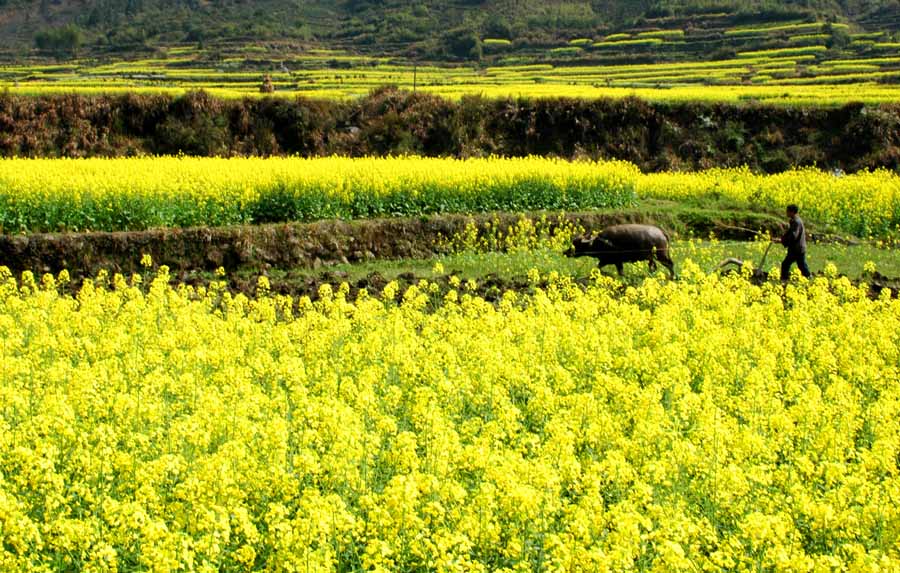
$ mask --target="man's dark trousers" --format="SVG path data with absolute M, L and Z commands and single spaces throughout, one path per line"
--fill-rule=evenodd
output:
M 791 252 L 789 251 L 781 266 L 781 281 L 787 281 L 790 277 L 790 268 L 792 264 L 796 262 L 799 269 L 802 275 L 807 278 L 811 276 L 811 274 L 806 261 L 806 252 Z

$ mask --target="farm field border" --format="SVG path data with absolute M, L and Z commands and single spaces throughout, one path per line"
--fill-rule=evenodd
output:
M 272 268 L 305 268 L 379 260 L 422 259 L 450 251 L 452 238 L 470 233 L 472 225 L 479 236 L 524 227 L 552 235 L 560 229 L 597 229 L 612 223 L 637 222 L 660 224 L 673 233 L 688 236 L 736 238 L 749 239 L 755 231 L 774 232 L 778 229 L 778 218 L 762 213 L 684 207 L 666 202 L 648 202 L 638 208 L 583 212 L 490 213 L 474 215 L 451 214 L 422 217 L 239 226 L 216 228 L 163 229 L 137 232 L 0 235 L 0 262 L 16 272 L 29 271 L 39 274 L 67 269 L 75 276 L 91 276 L 103 269 L 130 272 L 139 271 L 141 254 L 148 254 L 159 264 L 165 264 L 175 271 L 210 270 L 222 266 L 230 270 Z

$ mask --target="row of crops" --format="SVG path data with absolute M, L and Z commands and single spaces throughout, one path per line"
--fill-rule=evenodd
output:
M 651 82 L 644 82 L 641 87 L 614 87 L 545 83 L 530 83 L 499 85 L 466 85 L 462 84 L 419 87 L 417 91 L 452 99 L 459 99 L 474 96 L 489 98 L 568 98 L 587 99 L 608 98 L 613 99 L 638 98 L 653 102 L 682 103 L 738 103 L 745 102 L 781 106 L 839 106 L 851 103 L 878 105 L 897 102 L 900 88 L 890 85 L 853 84 L 854 81 L 863 81 L 859 75 L 848 74 L 836 79 L 842 83 L 828 84 L 801 79 L 784 85 L 696 85 L 669 87 L 653 86 Z M 86 96 L 128 94 L 180 96 L 199 89 L 220 99 L 238 99 L 260 96 L 257 85 L 223 87 L 217 84 L 196 84 L 191 87 L 130 86 L 126 83 L 118 84 L 66 86 L 57 84 L 7 87 L 8 93 L 32 97 L 39 97 L 75 94 Z M 300 96 L 341 100 L 366 95 L 370 90 L 349 86 L 345 88 L 318 88 L 276 92 L 276 97 L 291 97 Z M 762 74 L 759 79 L 765 81 L 766 75 Z
M 738 58 L 708 62 L 603 66 L 598 65 L 556 67 L 550 64 L 517 66 L 489 67 L 482 70 L 428 66 L 413 68 L 407 66 L 383 64 L 366 68 L 345 71 L 323 70 L 296 72 L 277 72 L 266 74 L 274 86 L 290 91 L 292 86 L 312 90 L 368 90 L 386 84 L 394 84 L 430 90 L 436 88 L 468 87 L 474 91 L 480 88 L 550 83 L 573 86 L 595 87 L 600 86 L 627 87 L 639 84 L 672 85 L 699 83 L 737 83 L 763 73 L 777 74 L 786 79 L 796 76 L 804 71 L 821 83 L 827 83 L 831 76 L 853 71 L 862 72 L 888 72 L 900 66 L 900 57 L 857 59 L 818 62 L 813 50 L 782 50 L 775 52 L 742 53 Z M 155 81 L 162 85 L 204 88 L 259 89 L 261 75 L 257 72 L 239 71 L 218 71 L 214 69 L 178 69 L 162 68 L 156 72 L 140 73 L 114 69 L 103 71 L 90 70 L 83 76 L 71 69 L 46 69 L 28 72 L 34 74 L 35 82 L 20 82 L 19 87 L 27 90 L 28 86 L 42 87 L 41 80 L 61 88 L 128 87 L 130 82 Z M 28 68 L 8 68 L 2 71 L 9 77 L 27 72 Z
M 0 159 L 0 229 L 7 233 L 37 231 L 82 230 L 136 230 L 158 227 L 211 226 L 280 221 L 307 221 L 328 218 L 362 218 L 388 216 L 411 216 L 431 213 L 622 208 L 645 198 L 691 201 L 713 198 L 755 208 L 779 210 L 788 203 L 799 203 L 813 220 L 856 235 L 888 235 L 900 227 L 900 176 L 887 170 L 849 175 L 834 174 L 813 169 L 792 170 L 778 175 L 757 175 L 746 169 L 718 169 L 694 173 L 642 174 L 634 165 L 624 162 L 567 161 L 544 158 L 455 160 L 409 157 L 387 158 L 250 158 L 234 159 L 171 157 L 125 159 Z
M 803 47 L 741 53 L 737 57 L 723 60 L 631 65 L 560 65 L 544 64 L 497 66 L 486 68 L 419 66 L 383 62 L 337 70 L 326 65 L 313 69 L 263 71 L 247 69 L 238 64 L 234 66 L 187 65 L 177 58 L 102 65 L 0 66 L 0 89 L 10 93 L 35 96 L 65 93 L 97 94 L 127 92 L 180 94 L 192 90 L 205 90 L 219 97 L 234 98 L 268 95 L 291 97 L 300 95 L 340 99 L 364 95 L 382 85 L 392 85 L 453 98 L 465 95 L 549 97 L 555 95 L 590 98 L 636 95 L 654 100 L 679 101 L 729 101 L 753 99 L 794 104 L 810 103 L 839 104 L 850 101 L 895 102 L 900 78 L 900 56 L 849 57 L 827 60 L 824 46 Z M 786 91 L 783 86 L 809 84 L 809 91 Z M 260 89 L 266 82 L 275 93 Z
M 896 44 L 888 32 L 872 32 L 852 33 L 849 25 L 841 23 L 803 22 L 734 27 L 719 27 L 713 22 L 707 22 L 702 27 L 692 23 L 692 28 L 650 29 L 613 33 L 597 38 L 575 38 L 556 48 L 558 54 L 573 56 L 583 55 L 593 51 L 626 51 L 663 50 L 667 52 L 688 52 L 701 46 L 706 50 L 723 49 L 745 50 L 749 47 L 825 45 L 834 41 L 835 35 L 839 35 L 851 50 L 895 50 Z M 501 52 L 511 51 L 516 44 L 506 39 L 485 38 L 484 43 L 485 47 Z

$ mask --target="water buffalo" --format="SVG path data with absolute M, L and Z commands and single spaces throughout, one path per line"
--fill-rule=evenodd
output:
M 637 224 L 625 224 L 608 227 L 596 236 L 577 237 L 573 241 L 573 245 L 564 254 L 569 257 L 581 257 L 590 256 L 598 259 L 599 269 L 610 264 L 615 265 L 619 275 L 623 275 L 623 264 L 629 262 L 648 261 L 651 272 L 655 270 L 657 260 L 668 269 L 670 275 L 674 278 L 674 264 L 668 253 L 668 235 L 656 226 Z

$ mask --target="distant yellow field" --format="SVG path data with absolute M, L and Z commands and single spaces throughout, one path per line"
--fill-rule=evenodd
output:
M 807 46 L 739 52 L 731 59 L 643 64 L 610 65 L 560 64 L 495 65 L 488 67 L 433 65 L 413 66 L 377 58 L 335 54 L 307 54 L 290 62 L 290 70 L 282 62 L 268 70 L 251 66 L 243 57 L 228 57 L 215 64 L 203 60 L 200 53 L 179 52 L 166 58 L 101 63 L 74 61 L 69 64 L 44 64 L 0 66 L 0 88 L 12 94 L 35 96 L 64 93 L 111 94 L 128 92 L 178 94 L 200 89 L 222 98 L 302 96 L 341 100 L 361 96 L 380 86 L 389 85 L 455 98 L 473 94 L 491 98 L 528 97 L 620 98 L 634 96 L 654 101 L 718 101 L 729 102 L 752 101 L 780 104 L 838 105 L 853 101 L 876 103 L 897 101 L 900 90 L 900 56 L 888 53 L 856 54 L 834 59 L 822 44 Z M 267 76 L 275 92 L 261 93 L 261 85 Z M 611 42 L 660 42 L 659 37 Z M 570 45 L 561 50 L 581 49 Z
M 852 102 L 875 104 L 900 101 L 900 85 L 873 84 L 753 85 L 727 85 L 709 86 L 699 85 L 664 87 L 614 87 L 545 83 L 509 83 L 500 85 L 487 84 L 419 85 L 416 90 L 454 99 L 470 96 L 480 96 L 490 98 L 550 98 L 565 97 L 590 99 L 635 97 L 651 101 L 676 102 L 756 102 L 780 105 L 841 105 Z M 328 99 L 346 99 L 366 95 L 378 85 L 339 88 L 335 87 L 282 89 L 271 94 L 261 94 L 255 84 L 229 88 L 202 84 L 180 87 L 173 86 L 81 85 L 17 85 L 0 83 L 0 89 L 12 94 L 34 96 L 65 94 L 99 95 L 128 93 L 181 95 L 200 88 L 214 96 L 229 99 L 268 97 L 306 97 Z

